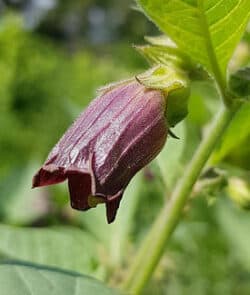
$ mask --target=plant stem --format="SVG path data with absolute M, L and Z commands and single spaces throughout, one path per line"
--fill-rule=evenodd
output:
M 152 226 L 139 251 L 137 256 L 134 258 L 134 262 L 129 270 L 127 279 L 123 287 L 130 294 L 136 295 L 141 294 L 144 287 L 152 275 L 159 261 L 163 254 L 167 243 L 176 226 L 180 220 L 184 207 L 194 185 L 213 150 L 216 144 L 233 117 L 238 108 L 232 109 L 227 109 L 224 105 L 222 107 L 201 143 L 194 156 L 172 194 L 171 199 L 165 205 Z

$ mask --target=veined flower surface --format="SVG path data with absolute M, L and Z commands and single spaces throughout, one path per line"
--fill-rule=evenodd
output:
M 166 101 L 161 91 L 147 88 L 136 81 L 128 81 L 105 89 L 86 109 L 66 132 L 52 150 L 45 163 L 33 178 L 33 187 L 55 184 L 67 179 L 72 207 L 79 210 L 87 210 L 99 203 L 106 203 L 107 221 L 111 223 L 114 219 L 124 191 L 130 180 L 137 172 L 151 161 L 161 150 L 166 140 L 168 130 L 165 115 Z

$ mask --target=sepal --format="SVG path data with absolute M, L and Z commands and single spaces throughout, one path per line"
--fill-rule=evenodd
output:
M 155 37 L 144 37 L 150 44 L 138 46 L 134 46 L 137 51 L 148 61 L 150 65 L 162 64 L 167 66 L 171 65 L 175 65 L 179 67 L 184 68 L 188 67 L 189 61 L 188 57 L 183 54 L 172 40 L 165 36 L 159 36 Z
M 143 73 L 137 76 L 137 80 L 146 87 L 154 89 L 162 90 L 167 98 L 167 106 L 166 115 L 169 126 L 172 127 L 182 120 L 187 116 L 188 112 L 188 100 L 190 93 L 189 80 L 187 75 L 184 70 L 182 70 L 174 66 L 168 66 L 160 64 Z

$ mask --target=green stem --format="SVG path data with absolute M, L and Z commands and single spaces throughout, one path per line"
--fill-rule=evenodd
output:
M 183 209 L 195 183 L 219 139 L 230 122 L 237 109 L 231 110 L 223 106 L 211 126 L 200 145 L 190 163 L 187 167 L 183 177 L 181 179 L 174 190 L 170 200 L 162 209 L 147 236 L 143 242 L 141 247 L 129 271 L 127 279 L 123 287 L 127 291 L 131 294 L 141 294 L 144 287 L 152 275 L 159 261 L 163 254 L 167 243 L 170 237 L 181 217 Z

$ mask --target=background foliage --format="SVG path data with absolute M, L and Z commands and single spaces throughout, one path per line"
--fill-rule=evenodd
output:
M 70 208 L 65 184 L 31 191 L 31 177 L 44 160 L 48 152 L 70 123 L 95 95 L 96 89 L 106 83 L 129 77 L 145 69 L 147 65 L 131 47 L 131 43 L 144 43 L 143 35 L 155 35 L 159 32 L 140 12 L 132 9 L 133 2 L 109 0 L 39 1 L 1 1 L 0 42 L 0 72 L 1 76 L 0 91 L 0 200 L 0 260 L 0 281 L 5 283 L 5 293 L 9 294 L 7 281 L 10 274 L 17 280 L 22 277 L 26 289 L 25 281 L 39 282 L 46 277 L 65 281 L 65 286 L 54 294 L 69 294 L 79 279 L 81 288 L 88 294 L 89 279 L 74 272 L 90 275 L 115 287 L 121 282 L 137 246 L 177 180 L 182 174 L 185 163 L 189 160 L 201 137 L 206 131 L 207 124 L 218 108 L 218 94 L 210 80 L 192 82 L 188 117 L 174 129 L 180 140 L 169 138 L 167 146 L 152 164 L 134 178 L 127 190 L 115 223 L 107 226 L 102 207 L 83 213 L 74 211 Z M 186 207 L 184 220 L 175 233 L 171 244 L 144 294 L 188 294 L 215 295 L 223 294 L 248 295 L 250 291 L 250 238 L 248 232 L 250 221 L 249 211 L 241 209 L 250 207 L 250 107 L 248 103 L 237 115 L 209 161 L 218 169 L 207 174 L 197 183 L 190 203 Z M 229 65 L 232 71 L 250 63 L 250 34 L 248 30 Z M 51 270 L 43 269 L 44 265 L 62 269 L 66 273 L 56 274 Z M 214 186 L 206 186 L 206 180 L 216 180 Z M 30 264 L 39 271 L 39 276 L 30 271 Z M 18 264 L 13 271 L 13 264 L 3 264 L 10 260 Z M 96 282 L 96 295 L 100 286 Z

